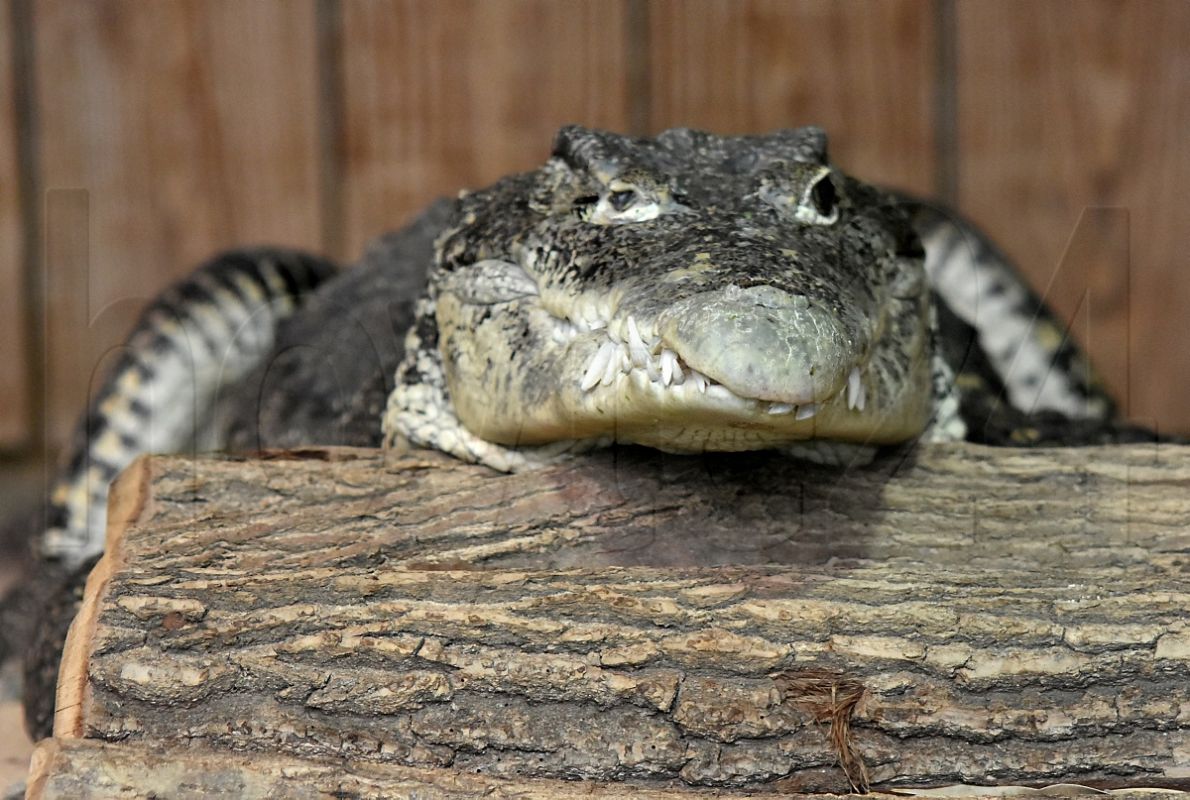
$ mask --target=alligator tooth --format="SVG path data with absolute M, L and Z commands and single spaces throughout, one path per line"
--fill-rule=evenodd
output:
M 634 327 L 641 341 L 651 353 L 658 353 L 660 349 L 660 337 L 656 336 L 651 326 L 651 323 L 641 323 L 633 318 Z
M 663 350 L 663 355 L 667 353 L 672 363 L 671 369 L 673 374 L 673 382 L 677 384 L 683 383 L 685 378 L 684 373 L 680 365 L 680 361 L 676 353 L 670 350 Z
M 609 320 L 604 329 L 609 338 L 617 342 L 621 343 L 626 340 L 625 331 L 625 326 L 621 320 Z
M 663 349 L 659 356 L 663 381 L 668 386 L 674 383 L 682 381 L 683 377 L 683 373 L 679 365 L 677 356 L 675 352 L 667 349 Z
M 848 377 L 848 390 L 847 403 L 848 409 L 863 409 L 863 388 L 860 371 L 858 367 L 853 367 Z
M 794 411 L 797 407 L 795 405 L 784 403 L 772 403 L 767 410 L 770 415 L 784 415 Z
M 640 336 L 639 329 L 633 316 L 627 316 L 627 329 L 628 333 L 627 340 L 630 345 L 644 348 L 644 343 Z
M 639 330 L 633 317 L 629 316 L 627 322 L 627 328 L 628 332 L 627 341 L 633 362 L 636 366 L 641 367 L 645 366 L 649 360 L 649 351 L 640 335 Z
M 606 386 L 611 384 L 620 371 L 620 346 L 614 343 L 610 343 L 613 348 L 613 352 L 607 360 L 606 368 L 599 384 Z
M 555 325 L 552 333 L 554 341 L 561 343 L 565 343 L 571 341 L 576 335 L 578 331 L 577 327 L 569 321 L 563 320 Z
M 607 340 L 592 358 L 583 376 L 580 387 L 583 391 L 588 391 L 601 381 L 609 363 L 617 349 L 616 345 Z
M 593 330 L 605 329 L 609 318 L 601 314 L 597 304 L 593 302 L 587 302 L 583 315 Z
M 692 370 L 690 374 L 690 378 L 700 393 L 706 393 L 707 383 L 705 377 L 699 372 Z
M 818 408 L 817 404 L 811 403 L 799 407 L 795 415 L 795 419 L 800 421 L 812 418 L 817 412 Z

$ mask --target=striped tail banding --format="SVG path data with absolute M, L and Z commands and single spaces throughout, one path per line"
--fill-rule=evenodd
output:
M 108 487 L 117 474 L 142 453 L 168 453 L 220 448 L 208 424 L 221 389 L 241 379 L 271 353 L 278 323 L 297 308 L 305 296 L 337 270 L 326 260 L 289 250 L 262 248 L 227 252 L 203 264 L 187 278 L 167 289 L 146 309 L 124 345 L 123 352 L 101 386 L 77 430 L 69 456 L 50 497 L 47 526 L 39 542 L 39 555 L 72 568 L 103 551 Z
M 917 203 L 914 223 L 927 251 L 926 272 L 932 288 L 958 318 L 975 330 L 980 345 L 1013 407 L 1027 414 L 1045 411 L 1057 412 L 1071 419 L 1106 420 L 1113 418 L 1116 407 L 1083 354 L 1062 324 L 1023 280 L 1007 257 L 972 225 L 951 212 Z

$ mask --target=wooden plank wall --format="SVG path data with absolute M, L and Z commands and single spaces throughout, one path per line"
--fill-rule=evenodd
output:
M 1081 2 L 1013 0 L 992 3 L 966 0 L 957 7 L 957 162 L 959 206 L 986 227 L 1067 317 L 1078 316 L 1075 331 L 1085 341 L 1116 394 L 1134 418 L 1165 430 L 1190 431 L 1190 313 L 1190 218 L 1184 199 L 1190 180 L 1190 30 L 1190 2 Z
M 321 227 L 316 19 L 314 0 L 241 4 L 238 0 L 146 3 L 135 0 L 39 0 L 31 7 L 39 178 L 45 206 L 47 255 L 55 253 L 58 242 L 87 232 L 85 249 L 69 246 L 72 258 L 47 262 L 45 418 L 51 443 L 62 441 L 136 313 L 152 294 L 218 248 L 264 240 L 319 249 Z
M 20 173 L 21 169 L 16 95 L 17 87 L 18 43 L 10 16 L 0 21 L 0 95 L 5 101 L 0 107 L 0 447 L 27 443 L 32 418 L 30 405 L 32 400 L 30 364 L 31 348 L 27 337 L 31 322 L 25 319 L 27 290 L 25 278 L 26 260 L 26 221 L 21 202 Z
M 146 299 L 210 252 L 233 244 L 265 241 L 315 248 L 346 259 L 435 197 L 540 163 L 559 124 L 573 122 L 643 133 L 683 124 L 723 131 L 756 131 L 814 121 L 829 128 L 835 160 L 858 175 L 953 201 L 990 230 L 1084 337 L 1132 416 L 1169 430 L 1190 431 L 1190 320 L 1190 218 L 1179 199 L 1190 182 L 1190 50 L 1190 3 L 1040 0 L 485 0 L 234 0 L 5 0 L 0 55 L 0 450 L 61 443 L 112 351 Z M 26 307 L 27 287 L 49 288 L 42 308 Z M 30 153 L 18 158 L 22 122 Z

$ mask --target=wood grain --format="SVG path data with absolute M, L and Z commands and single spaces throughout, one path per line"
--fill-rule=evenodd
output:
M 884 0 L 880 2 L 821 0 L 658 0 L 648 3 L 651 43 L 651 127 L 655 130 L 682 125 L 726 132 L 757 132 L 805 124 L 821 124 L 831 136 L 832 157 L 841 165 L 862 178 L 926 194 L 935 191 L 934 93 L 937 38 L 933 4 L 911 0 Z
M 70 429 L 112 346 L 118 343 L 142 305 L 165 284 L 220 247 L 257 241 L 319 247 L 317 84 L 313 0 L 245 4 L 231 0 L 144 4 L 133 0 L 50 0 L 36 5 L 34 15 L 36 96 L 44 186 L 48 190 L 81 190 L 86 196 L 87 215 L 68 224 L 85 226 L 84 233 L 47 228 L 47 236 L 84 237 L 87 249 L 65 274 L 47 276 L 56 287 L 48 299 L 48 362 L 54 370 L 46 400 L 50 441 L 61 442 Z
M 1189 507 L 1180 488 L 1190 480 L 1190 447 L 1104 447 L 1080 455 L 1073 451 L 1013 451 L 961 445 L 923 447 L 910 459 L 888 458 L 872 468 L 832 474 L 786 459 L 675 459 L 611 452 L 534 473 L 508 476 L 434 455 L 385 459 L 376 451 L 312 450 L 269 461 L 148 458 L 116 486 L 117 523 L 68 644 L 61 684 L 76 687 L 60 704 L 55 735 L 364 760 L 516 778 L 574 778 L 803 791 L 845 791 L 849 786 L 1081 781 L 1137 786 L 1179 781 L 1190 746 L 1190 640 L 1182 575 Z
M 623 785 L 551 780 L 512 780 L 449 769 L 418 768 L 350 759 L 320 759 L 261 753 L 236 754 L 190 746 L 160 751 L 157 747 L 137 744 L 112 744 L 91 740 L 47 739 L 37 749 L 30 781 L 29 800 L 77 800 L 99 786 L 111 796 L 199 798 L 214 797 L 293 798 L 351 798 L 358 800 L 413 798 L 424 800 L 621 800 L 629 797 L 641 800 L 696 800 L 709 794 L 673 789 L 652 790 L 636 787 L 626 790 Z M 799 800 L 803 797 L 784 793 L 749 794 L 751 800 Z M 842 800 L 832 795 L 816 795 L 814 800 Z M 1164 800 L 1143 795 L 1136 800 Z
M 26 302 L 28 295 L 26 279 L 25 220 L 21 207 L 16 96 L 18 76 L 15 69 L 13 15 L 10 3 L 0 7 L 0 141 L 0 450 L 31 444 L 32 438 L 29 375 L 30 342 L 26 332 L 28 322 Z
M 1185 187 L 1190 184 L 1190 151 L 1185 142 L 1190 123 L 1190 95 L 1185 89 L 1190 72 L 1190 4 L 1177 0 L 1136 3 L 1014 0 L 1000 3 L 960 2 L 957 11 L 960 206 L 990 231 L 1066 318 L 1076 318 L 1075 334 L 1082 337 L 1132 418 L 1167 430 L 1190 431 L 1190 406 L 1183 401 L 1190 388 L 1190 282 L 1187 278 L 1190 218 L 1185 212 Z
M 385 0 L 345 3 L 342 19 L 345 135 L 342 147 L 347 255 L 355 257 L 373 236 L 397 226 L 438 196 L 453 195 L 463 188 L 479 188 L 506 174 L 535 167 L 546 158 L 556 129 L 570 122 L 620 130 L 628 123 L 625 29 L 625 0 L 574 0 L 562 4 L 548 0 Z
M 109 562 L 222 557 L 240 542 L 263 540 L 276 552 L 256 564 L 274 569 L 297 568 L 313 559 L 330 564 L 358 562 L 383 545 L 385 566 L 399 568 L 569 569 L 620 566 L 675 567 L 786 564 L 820 566 L 847 559 L 908 559 L 955 567 L 1002 569 L 1023 558 L 1036 568 L 1136 566 L 1158 556 L 1174 559 L 1190 545 L 1190 503 L 1179 488 L 1190 483 L 1190 448 L 1142 445 L 1026 450 L 957 445 L 919 447 L 910 457 L 891 453 L 869 468 L 847 470 L 819 467 L 768 453 L 692 458 L 632 449 L 589 454 L 581 467 L 561 467 L 496 480 L 487 469 L 428 452 L 384 463 L 376 450 L 313 449 L 277 459 L 146 457 L 125 471 L 113 509 Z M 123 520 L 152 514 L 152 527 L 130 537 Z M 156 553 L 158 538 L 169 541 L 168 554 Z M 1029 536 L 1021 536 L 1021 518 L 1029 519 Z M 219 514 L 219 526 L 207 524 L 213 510 Z
M 377 798 L 418 798 L 422 800 L 689 800 L 724 797 L 722 790 L 699 791 L 681 788 L 651 789 L 621 784 L 568 781 L 508 779 L 453 770 L 405 767 L 338 758 L 328 760 L 256 753 L 233 754 L 190 746 L 161 752 L 154 747 L 127 743 L 112 744 L 88 740 L 48 740 L 39 744 L 30 781 L 29 800 L 76 800 L 98 789 L 119 797 L 170 797 L 185 800 L 223 796 L 293 799 L 346 797 L 370 800 Z M 805 795 L 783 792 L 748 792 L 749 800 L 843 800 L 843 796 L 830 794 Z M 1113 800 L 1168 800 L 1170 793 L 1159 790 L 1118 790 L 1102 795 Z M 1004 795 L 978 786 L 948 791 L 948 800 L 991 800 Z M 869 800 L 900 800 L 915 792 L 868 794 Z

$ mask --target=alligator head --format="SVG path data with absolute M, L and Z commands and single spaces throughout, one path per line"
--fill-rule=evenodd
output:
M 725 137 L 679 128 L 646 140 L 570 126 L 559 132 L 552 157 L 540 170 L 508 178 L 460 199 L 456 222 L 438 241 L 436 259 L 385 421 L 387 432 L 491 463 L 487 455 L 453 445 L 458 435 L 514 449 L 576 440 L 633 442 L 675 452 L 758 449 L 814 439 L 878 444 L 905 441 L 923 432 L 931 414 L 931 309 L 921 244 L 895 198 L 842 174 L 827 162 L 825 134 L 811 127 L 762 136 Z

